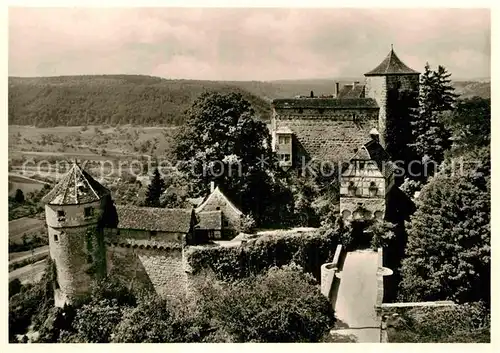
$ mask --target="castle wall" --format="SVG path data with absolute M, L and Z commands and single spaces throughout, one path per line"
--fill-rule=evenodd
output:
M 152 234 L 151 232 L 146 230 L 126 229 L 107 229 L 105 234 L 109 237 L 118 238 L 123 238 L 139 240 L 152 240 L 164 242 L 169 242 L 181 244 L 186 234 L 179 232 L 166 232 L 158 231 Z
M 95 224 L 100 210 L 100 200 L 95 202 L 76 205 L 51 205 L 49 204 L 45 205 L 45 211 L 47 226 L 55 228 L 72 227 L 76 227 Z M 85 208 L 89 207 L 93 209 L 93 216 L 85 217 Z M 66 212 L 64 218 L 58 217 L 58 210 Z
M 90 253 L 87 248 L 87 227 L 77 227 L 62 229 L 55 229 L 48 226 L 50 257 L 52 258 L 56 268 L 57 274 L 56 290 L 60 305 L 78 298 L 85 295 L 89 290 L 92 279 L 90 272 L 93 263 L 89 260 Z
M 378 119 L 378 124 L 377 128 L 379 132 L 380 139 L 380 143 L 385 149 L 386 137 L 386 130 L 387 100 L 387 84 L 385 76 L 374 76 L 366 78 L 365 87 L 365 94 L 367 98 L 374 98 L 379 106 Z
M 182 255 L 182 248 L 162 249 L 157 249 L 142 247 L 129 247 L 108 245 L 107 252 L 108 276 L 116 279 L 134 290 L 153 290 L 163 297 L 172 296 L 181 296 L 186 294 L 187 282 L 187 274 L 185 270 Z
M 407 106 L 410 102 L 401 100 L 403 96 L 409 93 L 413 93 L 418 94 L 419 86 L 419 75 L 387 75 L 385 76 L 371 76 L 366 78 L 365 89 L 366 97 L 375 99 L 380 108 L 379 113 L 378 129 L 380 136 L 380 142 L 383 147 L 387 149 L 387 137 L 391 132 L 391 124 L 407 118 L 406 116 L 398 116 L 402 114 L 408 115 Z M 391 151 L 388 152 L 392 155 Z
M 99 212 L 100 200 L 96 202 L 78 205 L 46 205 L 45 210 L 49 242 L 50 256 L 54 263 L 57 278 L 55 292 L 57 301 L 56 305 L 61 306 L 65 303 L 69 303 L 87 294 L 94 276 L 98 270 L 97 266 L 101 266 L 104 255 L 103 245 L 98 241 L 95 229 Z M 93 215 L 85 218 L 84 210 L 87 206 L 93 208 Z M 57 215 L 59 210 L 64 212 L 64 218 Z

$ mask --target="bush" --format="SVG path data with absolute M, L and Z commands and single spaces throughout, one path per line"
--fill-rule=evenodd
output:
M 47 261 L 47 266 L 44 275 L 38 283 L 21 286 L 20 292 L 9 298 L 9 342 L 16 342 L 16 334 L 24 334 L 30 325 L 33 324 L 35 328 L 39 325 L 46 319 L 49 309 L 54 306 L 53 289 L 53 284 L 49 268 L 53 265 L 51 261 Z
M 188 261 L 194 274 L 198 273 L 205 269 L 211 269 L 219 280 L 236 280 L 262 273 L 275 266 L 287 265 L 293 262 L 303 268 L 305 272 L 310 273 L 318 280 L 320 276 L 320 266 L 332 259 L 338 240 L 335 232 L 318 233 L 311 234 L 299 234 L 276 236 L 265 236 L 250 240 L 244 245 L 233 247 L 211 247 L 190 249 L 187 254 Z
M 281 268 L 271 268 L 267 273 L 237 282 L 222 284 L 215 284 L 211 280 L 206 287 L 200 289 L 201 309 L 203 316 L 212 318 L 212 324 L 218 328 L 213 336 L 225 337 L 234 342 L 318 342 L 334 324 L 334 314 L 331 304 L 320 292 L 316 282 L 312 276 L 303 273 L 301 268 L 296 266 L 285 266 Z
M 14 198 L 15 202 L 20 203 L 24 203 L 25 199 L 24 195 L 22 190 L 18 189 L 17 189 L 15 193 L 15 194 Z
M 482 303 L 476 302 L 452 307 L 430 308 L 417 308 L 404 311 L 392 324 L 388 331 L 389 339 L 390 342 L 425 343 L 429 342 L 440 343 L 469 343 L 490 342 L 490 314 L 489 309 Z

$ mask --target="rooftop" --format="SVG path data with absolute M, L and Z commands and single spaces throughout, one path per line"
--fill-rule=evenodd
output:
M 387 56 L 377 67 L 370 71 L 364 74 L 367 76 L 374 76 L 393 75 L 418 74 L 420 73 L 410 68 L 401 61 L 396 54 L 392 48 Z
M 350 109 L 351 108 L 365 108 L 378 109 L 378 106 L 375 100 L 371 98 L 347 98 L 343 99 L 329 98 L 293 98 L 291 99 L 275 99 L 272 103 L 275 108 L 287 109 L 300 108 L 311 108 L 315 109 L 322 108 Z
M 141 207 L 120 205 L 116 205 L 116 209 L 119 222 L 116 228 L 123 229 L 131 229 L 153 231 L 171 232 L 188 233 L 191 227 L 193 213 L 192 209 L 169 209 L 163 208 Z
M 74 205 L 88 203 L 97 201 L 101 199 L 106 195 L 109 194 L 109 190 L 98 182 L 75 162 L 67 174 L 63 177 L 49 193 L 43 197 L 42 202 L 53 205 Z

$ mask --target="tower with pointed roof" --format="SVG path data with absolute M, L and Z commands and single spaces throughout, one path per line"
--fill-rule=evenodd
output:
M 397 136 L 408 132 L 409 123 L 408 116 L 409 109 L 416 106 L 418 101 L 419 83 L 419 72 L 410 68 L 399 59 L 391 44 L 391 50 L 384 60 L 376 67 L 365 74 L 366 81 L 365 88 L 365 94 L 367 98 L 372 98 L 377 102 L 379 109 L 378 130 L 380 134 L 380 143 L 389 153 L 393 158 L 398 159 L 398 155 L 397 151 L 399 147 L 395 145 L 392 137 Z M 404 136 L 400 139 L 404 140 Z
M 96 273 L 96 264 L 101 264 L 105 257 L 105 250 L 103 244 L 96 237 L 97 224 L 102 204 L 110 194 L 108 190 L 94 179 L 75 162 L 67 173 L 57 184 L 42 200 L 45 205 L 46 220 L 48 231 L 50 255 L 54 267 L 55 279 L 55 306 L 62 306 L 71 303 L 89 292 L 91 283 Z

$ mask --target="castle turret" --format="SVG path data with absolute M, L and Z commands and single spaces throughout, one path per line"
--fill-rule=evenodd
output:
M 97 225 L 103 202 L 109 197 L 109 190 L 95 180 L 75 162 L 70 170 L 42 200 L 45 204 L 45 211 L 48 230 L 50 254 L 56 275 L 55 284 L 55 305 L 60 306 L 71 303 L 89 292 L 91 282 L 97 273 L 105 273 L 105 252 L 104 245 L 97 234 Z
M 411 108 L 415 107 L 418 103 L 419 81 L 419 72 L 410 68 L 401 61 L 391 46 L 391 50 L 385 59 L 375 68 L 365 74 L 366 80 L 365 93 L 366 97 L 375 99 L 380 107 L 379 116 L 378 130 L 380 134 L 380 143 L 387 151 L 392 156 L 393 160 L 403 158 L 397 154 L 401 148 L 400 143 L 406 144 L 409 139 L 407 134 L 411 133 L 409 122 L 409 113 Z M 391 136 L 390 140 L 387 136 Z

